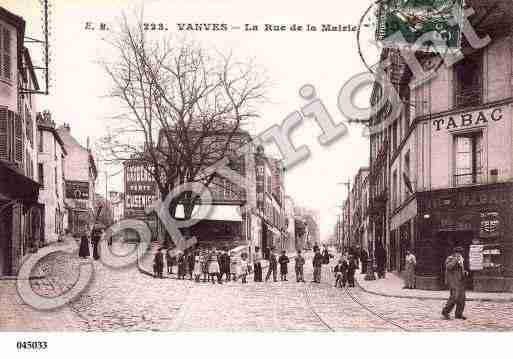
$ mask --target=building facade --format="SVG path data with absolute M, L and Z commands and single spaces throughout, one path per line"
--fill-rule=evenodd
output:
M 55 122 L 52 120 L 49 112 L 37 115 L 37 151 L 38 181 L 41 186 L 39 193 L 39 201 L 43 213 L 44 233 L 45 240 L 48 242 L 54 242 L 60 239 L 64 232 L 64 219 L 66 212 L 64 201 L 65 190 L 64 169 L 64 164 L 66 153 L 63 142 L 56 130 Z
M 44 238 L 41 211 L 41 207 L 38 203 L 38 198 L 40 185 L 36 182 L 37 176 L 37 166 L 35 142 L 36 124 L 36 99 L 33 92 L 40 90 L 29 52 L 24 46 L 25 30 L 25 21 L 20 17 L 0 7 L 0 275 L 15 275 L 25 255 L 35 251 L 44 244 Z
M 64 148 L 67 154 L 64 160 L 65 192 L 65 199 L 66 213 L 64 219 L 65 228 L 70 234 L 77 235 L 88 230 L 94 220 L 95 198 L 95 185 L 98 173 L 94 158 L 90 149 L 81 145 L 71 133 L 71 127 L 67 124 L 58 128 L 57 132 L 64 144 Z
M 412 248 L 417 254 L 417 288 L 436 289 L 444 287 L 444 260 L 456 245 L 465 248 L 465 267 L 471 274 L 467 287 L 480 291 L 513 291 L 513 245 L 509 239 L 512 223 L 511 205 L 513 176 L 513 120 L 512 115 L 513 93 L 511 82 L 513 75 L 511 23 L 511 4 L 504 1 L 496 1 L 497 12 L 478 23 L 474 21 L 484 14 L 489 1 L 469 1 L 476 14 L 469 19 L 480 37 L 489 36 L 491 40 L 485 47 L 473 48 L 464 38 L 461 47 L 463 58 L 453 65 L 437 67 L 436 76 L 418 86 L 408 86 L 411 74 L 406 68 L 404 59 L 395 51 L 388 49 L 383 52 L 383 57 L 390 59 L 393 64 L 387 71 L 404 105 L 401 115 L 389 122 L 382 131 L 371 136 L 371 210 L 374 214 L 374 226 L 383 229 L 375 233 L 374 241 L 381 241 L 384 236 L 388 253 L 388 270 L 403 270 L 405 251 Z M 424 53 L 418 58 L 424 68 L 432 68 L 440 59 L 429 53 Z M 374 123 L 386 120 L 386 110 L 373 119 Z M 381 179 L 388 182 L 380 193 L 377 185 Z

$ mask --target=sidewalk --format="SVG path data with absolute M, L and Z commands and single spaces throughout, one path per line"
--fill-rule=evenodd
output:
M 16 278 L 0 280 L 0 331 L 73 331 L 82 330 L 84 324 L 68 305 L 55 310 L 45 311 L 36 309 L 23 302 L 17 291 Z M 53 297 L 67 290 L 70 284 L 76 280 L 75 276 L 78 272 L 78 260 L 73 256 L 61 253 L 47 255 L 33 271 L 34 276 L 29 279 L 35 292 L 44 297 Z M 60 246 L 64 243 L 53 243 L 52 246 Z
M 357 272 L 356 279 L 359 287 L 364 291 L 368 293 L 387 297 L 421 299 L 425 299 L 446 300 L 449 296 L 449 290 L 443 290 L 437 291 L 414 289 L 403 289 L 404 283 L 403 279 L 399 277 L 396 273 L 387 272 L 385 279 L 378 279 L 371 281 L 364 280 L 365 274 Z M 513 293 L 491 293 L 466 291 L 466 301 L 508 302 L 513 302 Z

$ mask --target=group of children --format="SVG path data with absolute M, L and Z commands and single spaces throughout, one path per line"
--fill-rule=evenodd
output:
M 350 255 L 343 255 L 340 259 L 337 264 L 333 269 L 334 274 L 335 278 L 335 287 L 345 287 L 347 282 L 349 287 L 355 287 L 355 273 L 358 268 L 358 264 L 357 260 L 354 256 Z
M 178 266 L 177 278 L 183 280 L 188 275 L 190 280 L 209 282 L 222 284 L 224 275 L 226 281 L 237 281 L 240 277 L 243 284 L 247 282 L 248 268 L 247 253 L 242 253 L 239 257 L 231 254 L 227 251 L 219 251 L 213 249 L 211 250 L 179 252 L 175 255 L 168 249 L 165 254 L 168 274 L 173 274 L 173 266 Z M 154 276 L 158 278 L 163 278 L 164 260 L 163 247 L 156 252 L 154 260 Z

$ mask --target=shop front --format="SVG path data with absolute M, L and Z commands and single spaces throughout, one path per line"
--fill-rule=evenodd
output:
M 44 226 L 42 226 L 42 213 L 40 204 L 37 203 L 40 185 L 28 177 L 26 177 L 10 166 L 0 161 L 0 276 L 10 276 L 15 275 L 25 255 L 35 251 L 43 245 L 44 237 Z
M 511 212 L 513 186 L 510 182 L 448 189 L 417 193 L 419 210 L 418 221 L 418 236 L 415 242 L 415 250 L 417 254 L 417 289 L 437 289 L 444 288 L 445 259 L 451 254 L 454 247 L 459 246 L 464 248 L 465 269 L 469 272 L 467 287 L 476 291 L 489 291 L 494 292 L 513 291 L 513 246 Z
M 199 248 L 228 250 L 242 246 L 246 246 L 249 244 L 244 233 L 243 219 L 239 205 L 196 205 L 191 217 L 199 222 L 182 231 L 185 237 L 192 236 L 197 238 L 197 245 Z M 183 206 L 179 205 L 177 208 L 175 216 L 178 218 L 184 218 Z

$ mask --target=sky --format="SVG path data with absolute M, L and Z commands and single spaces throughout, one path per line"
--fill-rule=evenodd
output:
M 165 1 L 115 0 L 108 1 L 92 0 L 51 0 L 51 62 L 52 84 L 50 96 L 39 96 L 39 108 L 51 110 L 55 122 L 70 124 L 72 135 L 85 146 L 89 136 L 91 144 L 104 134 L 112 108 L 105 96 L 110 85 L 107 75 L 97 62 L 109 57 L 109 48 L 104 38 L 109 36 L 109 32 L 85 30 L 87 21 L 97 25 L 101 22 L 112 28 L 123 11 L 129 14 L 144 4 L 145 22 L 165 23 L 169 31 L 156 32 L 151 36 L 185 35 L 178 31 L 177 23 L 226 23 L 231 30 L 224 32 L 187 32 L 187 36 L 206 46 L 223 52 L 232 51 L 237 57 L 254 59 L 255 63 L 266 71 L 273 85 L 267 94 L 270 100 L 259 108 L 260 116 L 250 127 L 252 134 L 259 134 L 274 124 L 281 124 L 285 117 L 308 103 L 297 94 L 304 84 L 311 84 L 336 123 L 347 121 L 336 105 L 341 87 L 352 77 L 367 70 L 358 53 L 356 32 L 287 31 L 275 32 L 263 31 L 264 24 L 286 25 L 327 24 L 357 26 L 372 1 L 302 1 L 282 0 L 278 1 L 216 0 L 169 0 Z M 368 138 L 362 137 L 362 125 L 350 124 L 348 133 L 328 146 L 321 146 L 317 139 L 322 131 L 312 119 L 306 119 L 290 136 L 296 148 L 305 144 L 311 151 L 310 157 L 286 172 L 285 189 L 297 204 L 318 210 L 320 215 L 321 240 L 325 240 L 331 235 L 347 190 L 341 183 L 353 178 L 359 167 L 368 166 L 369 154 Z M 41 7 L 38 0 L 2 0 L 2 6 L 27 20 L 27 36 L 41 38 Z M 375 61 L 377 52 L 368 39 L 369 29 L 362 28 L 362 49 L 368 63 Z M 118 168 L 109 168 L 103 163 L 97 163 L 100 171 L 96 192 L 105 193 L 105 174 L 118 172 Z M 109 177 L 107 190 L 122 190 L 122 175 Z M 363 88 L 354 101 L 363 108 L 368 104 L 368 88 Z M 244 28 L 245 24 L 258 24 L 261 30 L 249 32 L 230 28 L 233 26 Z M 41 63 L 42 53 L 37 47 L 31 47 L 33 60 L 36 65 Z M 271 146 L 265 150 L 275 154 L 276 149 Z

